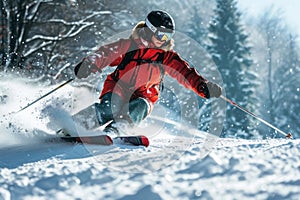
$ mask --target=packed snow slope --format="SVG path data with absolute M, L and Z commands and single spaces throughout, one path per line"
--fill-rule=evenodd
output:
M 141 130 L 151 139 L 149 148 L 130 146 L 119 143 L 110 146 L 101 146 L 63 143 L 55 139 L 55 122 L 68 123 L 73 126 L 71 114 L 68 108 L 70 104 L 69 99 L 74 99 L 74 92 L 71 86 L 67 86 L 27 109 L 19 113 L 13 113 L 34 100 L 54 87 L 36 84 L 27 80 L 16 80 L 9 77 L 1 77 L 0 90 L 1 101 L 0 106 L 0 199 L 152 199 L 282 199 L 300 199 L 300 143 L 299 139 L 288 140 L 284 139 L 250 140 L 218 138 L 172 120 L 167 121 L 161 118 L 158 111 L 149 118 L 149 126 Z M 72 101 L 72 107 L 76 108 L 79 103 Z M 84 91 L 80 91 L 77 95 L 82 95 Z

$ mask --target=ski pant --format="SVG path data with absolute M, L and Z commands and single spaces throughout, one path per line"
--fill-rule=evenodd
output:
M 104 95 L 103 95 L 101 99 L 100 103 L 96 103 L 95 106 L 97 118 L 100 124 L 101 125 L 102 125 L 109 121 L 113 120 L 113 122 L 124 121 L 124 120 L 128 122 L 129 124 L 136 125 L 140 123 L 143 119 L 145 119 L 150 112 L 150 103 L 145 99 L 140 97 L 138 98 L 132 99 L 128 102 L 125 102 L 119 95 L 112 93 L 108 93 Z

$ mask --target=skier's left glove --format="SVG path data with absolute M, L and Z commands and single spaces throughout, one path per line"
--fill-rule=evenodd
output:
M 222 89 L 221 86 L 218 85 L 218 84 L 210 82 L 209 82 L 206 84 L 209 92 L 209 96 L 212 97 L 218 98 L 220 97 L 222 93 Z
M 222 88 L 218 84 L 210 82 L 205 83 L 203 86 L 202 85 L 204 95 L 206 96 L 204 97 L 208 99 L 212 97 L 219 98 L 221 96 L 222 92 Z

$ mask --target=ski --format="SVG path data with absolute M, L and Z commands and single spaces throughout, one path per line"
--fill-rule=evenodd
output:
M 60 140 L 61 139 L 66 142 L 79 143 L 89 144 L 102 145 L 112 145 L 113 143 L 113 142 L 110 136 L 106 135 L 98 135 L 96 136 L 60 136 Z
M 129 144 L 127 143 L 137 146 L 143 146 L 148 147 L 149 145 L 149 140 L 146 136 L 142 135 L 138 136 L 119 136 L 113 139 L 119 139 L 125 143 L 126 145 L 126 143 Z
M 88 144 L 101 145 L 111 145 L 113 144 L 113 140 L 110 136 L 106 135 L 99 135 L 95 136 L 60 136 L 59 138 L 65 142 L 78 143 Z M 119 137 L 115 137 L 114 140 L 120 139 L 124 144 L 130 144 L 136 146 L 143 146 L 148 147 L 149 145 L 149 141 L 147 137 L 145 136 L 117 136 Z
M 62 140 L 66 142 L 79 143 L 89 144 L 102 145 L 111 145 L 114 143 L 113 140 L 119 140 L 123 142 L 122 143 L 126 144 L 130 144 L 136 146 L 143 146 L 148 147 L 149 145 L 149 140 L 146 136 L 142 135 L 134 136 L 118 136 L 113 138 L 113 139 L 108 135 L 104 134 L 105 135 L 101 135 L 81 136 L 72 136 L 69 132 L 69 131 L 63 129 L 59 129 L 56 133 L 59 137 Z

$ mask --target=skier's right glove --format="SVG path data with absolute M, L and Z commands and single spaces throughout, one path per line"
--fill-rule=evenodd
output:
M 74 72 L 77 78 L 82 79 L 80 78 L 84 78 L 88 77 L 92 72 L 100 71 L 99 70 L 95 64 L 91 63 L 88 59 L 84 59 L 84 60 L 77 64 L 74 69 Z
M 204 95 L 206 96 L 204 97 L 208 99 L 212 97 L 219 98 L 221 96 L 222 92 L 222 88 L 218 84 L 210 82 L 208 82 L 202 86 Z

